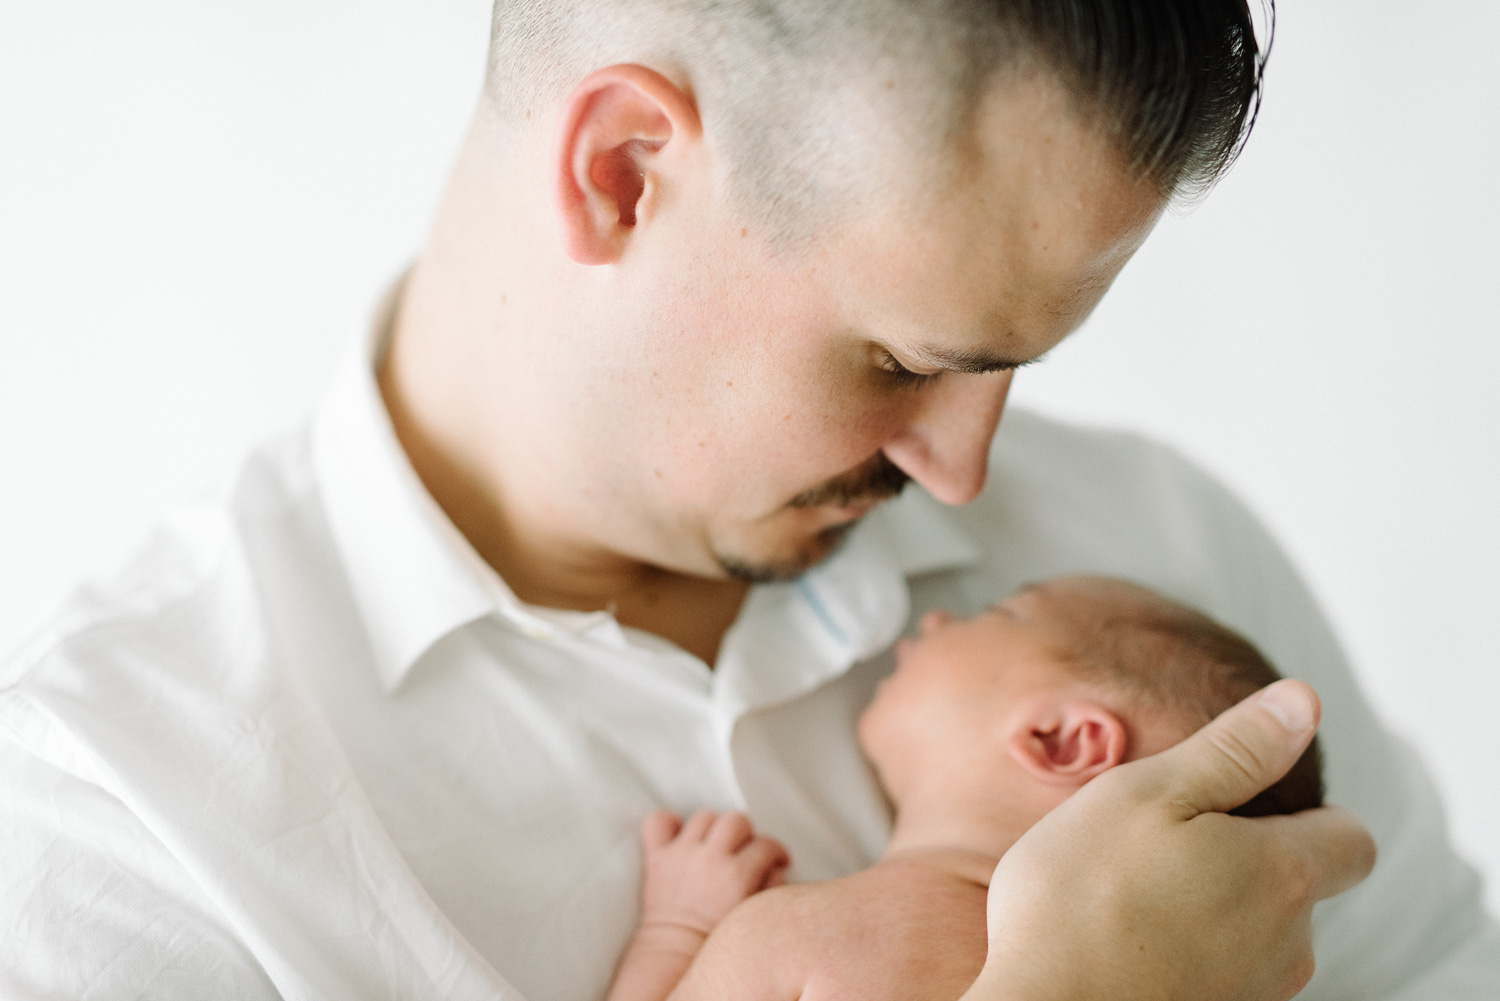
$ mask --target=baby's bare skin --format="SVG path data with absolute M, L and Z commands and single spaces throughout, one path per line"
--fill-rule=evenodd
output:
M 608 1001 L 662 1001 L 683 976 L 707 938 L 733 908 L 754 893 L 782 884 L 789 858 L 784 847 L 775 839 L 755 834 L 744 813 L 699 810 L 685 822 L 669 810 L 650 814 L 641 828 L 645 857 L 640 925 L 616 971 Z
M 1132 649 L 1118 638 L 1127 627 L 1156 638 L 1181 614 L 1163 598 L 1123 582 L 1079 576 L 1033 585 L 970 619 L 935 610 L 922 617 L 918 635 L 896 645 L 895 667 L 859 720 L 859 741 L 896 809 L 891 840 L 883 857 L 867 870 L 839 879 L 793 886 L 777 886 L 788 859 L 778 843 L 755 837 L 742 814 L 691 820 L 678 836 L 675 815 L 653 815 L 644 827 L 643 925 L 620 968 L 610 1001 L 956 1001 L 972 987 L 987 961 L 987 889 L 998 862 L 1027 830 L 1097 776 L 1129 760 L 1160 753 L 1207 722 L 1201 704 L 1146 698 L 1126 684 L 1124 670 L 1106 676 L 1078 669 L 1096 647 L 1080 647 L 1086 637 L 1120 666 Z M 1134 654 L 1153 678 L 1173 663 L 1211 680 L 1228 676 L 1209 656 L 1226 657 L 1234 636 L 1203 640 L 1210 621 L 1190 620 L 1168 645 Z M 1272 812 L 1293 812 L 1321 802 L 1320 782 L 1317 789 L 1294 787 L 1295 803 L 1316 795 L 1317 801 Z
M 779 887 L 753 896 L 732 911 L 717 928 L 670 997 L 674 1001 L 899 1001 L 959 999 L 978 975 L 986 958 L 986 886 L 938 860 L 888 858 L 861 872 L 835 880 Z
M 963 622 L 938 611 L 923 617 L 919 638 L 897 645 L 897 667 L 860 720 L 860 740 L 898 810 L 891 841 L 882 859 L 865 871 L 830 881 L 744 893 L 745 901 L 732 909 L 721 904 L 728 892 L 748 884 L 731 855 L 669 850 L 647 819 L 643 916 L 668 895 L 696 895 L 701 901 L 677 906 L 723 915 L 709 936 L 664 937 L 644 925 L 622 963 L 610 1001 L 836 999 L 911 1001 L 960 997 L 980 973 L 986 954 L 986 891 L 997 861 L 1024 831 L 1083 782 L 1122 759 L 1127 742 L 1123 727 L 1089 686 L 1070 681 L 1054 664 L 1056 617 L 1032 594 Z M 684 946 L 702 949 L 696 957 L 684 957 Z M 680 874 L 689 857 L 696 876 Z M 665 974 L 675 968 L 680 984 Z
M 641 925 L 621 963 L 608 1001 L 725 1001 L 838 1001 L 911 1001 L 917 983 L 923 999 L 959 998 L 978 975 L 986 954 L 985 914 L 987 882 L 997 859 L 976 853 L 922 850 L 887 856 L 867 870 L 839 879 L 793 886 L 781 885 L 788 855 L 775 839 L 755 836 L 744 814 L 698 812 L 685 825 L 667 811 L 651 815 L 643 826 L 645 857 Z

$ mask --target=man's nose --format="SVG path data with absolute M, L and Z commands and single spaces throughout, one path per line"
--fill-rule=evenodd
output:
M 1004 407 L 1013 372 L 1007 371 L 983 374 L 945 373 L 924 391 L 926 396 L 911 420 L 882 447 L 887 458 L 945 504 L 961 504 L 976 498 L 985 483 L 990 445 Z

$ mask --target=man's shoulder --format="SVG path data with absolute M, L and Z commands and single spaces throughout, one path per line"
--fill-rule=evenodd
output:
M 207 675 L 244 668 L 256 655 L 264 628 L 250 543 L 256 524 L 285 516 L 297 506 L 301 460 L 298 442 L 287 438 L 259 448 L 246 457 L 233 484 L 220 498 L 180 508 L 162 519 L 122 565 L 77 587 L 45 624 L 17 649 L 0 660 L 0 697 L 7 706 L 49 698 L 65 698 L 98 706 L 125 689 L 203 683 Z
M 301 444 L 283 440 L 251 452 L 221 499 L 184 508 L 164 519 L 122 568 L 78 588 L 54 618 L 0 666 L 0 735 L 13 755 L 27 756 L 72 779 L 110 794 L 133 813 L 172 826 L 206 823 L 197 806 L 205 796 L 220 797 L 214 822 L 227 821 L 229 796 L 221 791 L 229 773 L 244 775 L 241 790 L 259 788 L 258 766 L 273 771 L 297 752 L 293 737 L 323 732 L 317 708 L 300 676 L 285 663 L 272 603 L 300 568 L 288 555 L 308 546 L 297 520 L 317 519 L 301 469 Z
M 177 511 L 154 527 L 123 566 L 79 585 L 50 619 L 28 642 L 7 658 L 0 672 L 0 688 L 24 684 L 61 656 L 84 655 L 89 649 L 126 651 L 160 634 L 165 626 L 179 620 L 190 637 L 206 622 L 190 612 L 208 602 L 226 564 L 234 559 L 235 533 L 229 510 L 217 505 L 199 505 Z

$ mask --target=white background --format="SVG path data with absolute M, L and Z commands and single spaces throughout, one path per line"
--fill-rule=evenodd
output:
M 1487 0 L 1285 0 L 1263 116 L 1247 154 L 1221 188 L 1194 213 L 1167 219 L 1081 334 L 1019 378 L 1016 399 L 1061 414 L 1148 430 L 1176 443 L 1238 489 L 1278 532 L 1313 582 L 1390 723 L 1423 746 L 1445 792 L 1458 845 L 1491 875 L 1490 906 L 1500 905 L 1500 746 L 1493 717 L 1500 711 L 1500 301 L 1500 68 L 1500 5 Z M 14 647 L 81 576 L 120 558 L 158 512 L 227 476 L 245 445 L 298 422 L 382 286 L 418 248 L 482 75 L 488 0 L 132 0 L 0 0 L 0 649 Z

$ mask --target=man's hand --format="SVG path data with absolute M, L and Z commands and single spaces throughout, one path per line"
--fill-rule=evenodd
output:
M 1113 1001 L 1284 1001 L 1305 986 L 1313 971 L 1310 916 L 1313 903 L 1348 889 L 1368 875 L 1376 858 L 1373 840 L 1352 815 L 1333 807 L 1287 816 L 1239 819 L 1222 813 L 1245 802 L 1287 772 L 1315 733 L 1320 708 L 1315 692 L 1302 682 L 1282 681 L 1246 699 L 1187 740 L 1163 753 L 1118 767 L 1094 780 L 1027 832 L 1001 860 L 988 893 L 989 953 L 984 971 L 962 1001 L 1052 1001 L 1056 999 L 1109 998 Z

